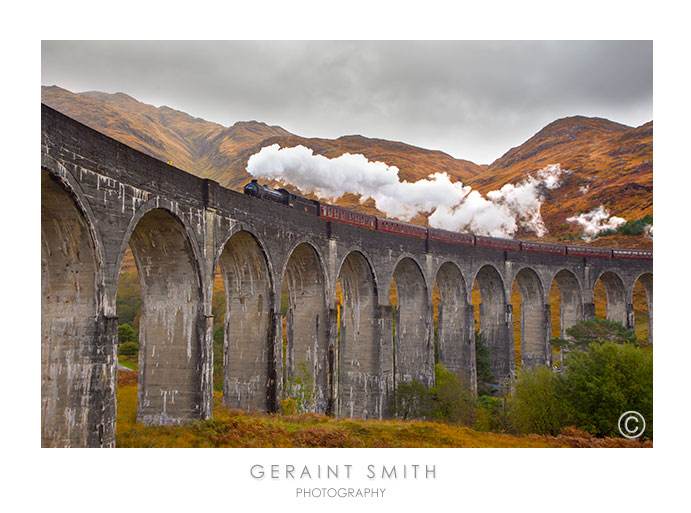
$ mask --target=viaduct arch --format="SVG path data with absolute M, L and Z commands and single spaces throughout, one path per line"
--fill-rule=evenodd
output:
M 380 418 L 388 414 L 396 383 L 414 380 L 433 385 L 436 342 L 438 361 L 476 386 L 474 319 L 471 294 L 476 279 L 481 289 L 480 328 L 489 350 L 493 375 L 508 379 L 515 373 L 512 308 L 508 299 L 515 279 L 522 290 L 523 365 L 550 365 L 548 288 L 556 281 L 561 295 L 561 332 L 577 321 L 594 315 L 593 290 L 599 278 L 608 290 L 608 316 L 633 326 L 632 290 L 639 280 L 647 295 L 649 323 L 652 327 L 652 262 L 505 251 L 499 248 L 467 246 L 376 231 L 342 223 L 331 223 L 318 216 L 240 194 L 162 163 L 44 106 L 42 110 L 41 173 L 42 201 L 41 252 L 42 270 L 42 445 L 114 447 L 117 365 L 117 282 L 125 248 L 131 247 L 140 276 L 143 305 L 138 419 L 149 424 L 173 424 L 212 417 L 213 380 L 212 305 L 214 273 L 220 267 L 226 296 L 223 354 L 223 398 L 225 406 L 255 411 L 277 411 L 287 382 L 304 362 L 316 393 L 312 410 L 344 417 Z M 440 296 L 436 341 L 432 303 L 435 282 Z M 396 309 L 388 302 L 392 277 L 399 301 Z M 340 310 L 333 307 L 339 282 L 343 299 Z

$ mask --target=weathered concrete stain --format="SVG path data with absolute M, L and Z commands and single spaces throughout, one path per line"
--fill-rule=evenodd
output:
M 255 239 L 247 232 L 242 231 L 232 236 L 226 245 L 220 259 L 220 264 L 226 297 L 226 304 L 224 338 L 224 404 L 228 407 L 251 411 L 269 411 L 269 384 L 272 349 L 272 342 L 269 338 L 271 318 L 271 309 L 273 301 L 266 258 Z
M 339 360 L 338 415 L 352 418 L 382 418 L 382 397 L 380 381 L 380 360 L 379 333 L 377 321 L 377 309 L 378 301 L 374 279 L 370 265 L 363 254 L 352 251 L 346 258 L 341 268 L 340 275 L 343 293 L 343 301 L 338 349 Z
M 196 260 L 183 225 L 166 210 L 154 209 L 141 218 L 129 242 L 139 272 L 142 298 L 142 309 L 140 319 L 140 355 L 139 360 L 138 421 L 149 424 L 178 424 L 202 417 L 202 396 L 201 349 L 204 341 L 199 339 L 201 296 Z
M 438 270 L 436 280 L 439 289 L 440 299 L 437 322 L 438 328 L 438 357 L 440 363 L 474 388 L 476 383 L 475 342 L 474 337 L 474 324 L 472 314 L 472 306 L 467 301 L 468 292 L 460 270 L 456 265 L 450 262 L 445 262 Z

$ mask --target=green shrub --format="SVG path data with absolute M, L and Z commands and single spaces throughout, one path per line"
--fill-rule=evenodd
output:
M 601 237 L 619 234 L 630 236 L 639 236 L 645 234 L 649 226 L 653 225 L 653 218 L 651 215 L 647 215 L 642 218 L 636 219 L 638 220 L 627 221 L 615 229 L 606 229 L 597 233 L 595 237 Z
M 477 412 L 477 403 L 466 379 L 461 379 L 454 373 L 448 370 L 441 364 L 435 364 L 435 386 L 430 389 L 430 404 L 431 408 L 430 417 L 435 420 L 456 424 L 460 423 L 467 426 L 471 426 L 476 422 Z
M 486 395 L 482 395 L 477 397 L 476 421 L 473 427 L 476 430 L 490 432 L 512 432 L 513 430 L 510 417 L 506 407 L 506 400 L 502 398 Z
M 128 342 L 137 342 L 138 338 L 137 334 L 134 330 L 131 325 L 127 323 L 123 323 L 118 326 L 118 343 L 121 344 Z
M 448 370 L 441 364 L 436 364 L 435 369 L 435 385 L 429 389 L 422 383 L 416 380 L 409 382 L 399 383 L 396 388 L 392 408 L 392 413 L 402 419 L 425 419 L 454 424 L 472 425 L 476 422 L 477 410 L 477 404 L 474 396 L 466 380 L 460 378 L 454 373 Z
M 553 346 L 570 350 L 581 349 L 586 349 L 592 343 L 602 343 L 606 342 L 623 343 L 636 343 L 637 338 L 634 330 L 630 330 L 626 328 L 620 323 L 606 319 L 592 318 L 578 323 L 568 328 L 566 332 L 569 338 L 567 339 L 554 338 L 549 341 Z
M 495 379 L 491 371 L 490 352 L 488 347 L 484 343 L 483 335 L 478 330 L 475 333 L 476 362 L 478 395 L 490 395 L 493 389 L 490 385 L 495 381 Z
M 546 366 L 538 366 L 531 369 L 519 371 L 511 393 L 509 404 L 509 413 L 512 425 L 517 432 L 525 434 L 530 433 L 557 435 L 563 426 L 563 408 L 555 395 L 555 382 L 559 376 Z
M 412 419 L 410 418 L 424 419 L 431 415 L 432 407 L 432 397 L 430 391 L 424 384 L 416 380 L 410 382 L 398 383 L 395 389 L 392 407 L 392 413 L 398 417 L 404 419 Z
M 141 309 L 141 295 L 139 278 L 136 271 L 122 272 L 118 280 L 116 304 L 117 315 L 122 323 L 126 323 L 133 327 L 136 332 L 139 328 L 139 320 Z
M 652 350 L 628 344 L 619 345 L 611 342 L 589 344 L 587 351 L 575 351 L 569 354 L 565 361 L 565 372 L 557 377 L 554 390 L 556 399 L 560 402 L 564 413 L 564 425 L 572 425 L 598 436 L 620 436 L 618 428 L 618 418 L 626 411 L 633 410 L 642 414 L 646 421 L 645 436 L 652 438 L 653 430 L 653 367 Z
M 213 387 L 215 391 L 223 391 L 223 354 L 224 332 L 224 328 L 222 323 L 214 328 L 213 335 Z
M 139 344 L 135 342 L 126 342 L 121 344 L 119 348 L 119 355 L 125 357 L 132 357 L 137 355 L 139 350 Z
M 302 413 L 312 411 L 314 411 L 316 395 L 312 373 L 307 368 L 305 361 L 298 363 L 296 371 L 294 374 L 286 379 L 284 390 L 284 397 L 282 401 L 282 405 L 284 409 L 284 414 Z

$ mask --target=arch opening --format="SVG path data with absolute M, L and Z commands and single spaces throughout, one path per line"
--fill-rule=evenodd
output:
M 284 394 L 291 392 L 285 389 L 296 376 L 311 380 L 314 400 L 311 405 L 305 405 L 308 410 L 320 413 L 334 414 L 335 380 L 335 348 L 329 345 L 327 328 L 328 324 L 325 294 L 325 282 L 320 261 L 315 249 L 307 243 L 301 243 L 293 250 L 285 269 L 282 285 L 282 311 L 284 311 L 283 336 L 284 349 L 283 360 Z
M 561 270 L 553 277 L 550 289 L 551 338 L 567 338 L 566 330 L 580 321 L 583 317 L 583 306 L 581 290 L 579 283 L 574 274 L 567 270 Z M 563 366 L 564 352 L 555 348 L 552 352 L 553 361 L 553 365 L 560 370 Z
M 378 336 L 377 311 L 378 300 L 376 287 L 371 267 L 365 257 L 360 252 L 351 252 L 344 261 L 340 271 L 336 293 L 337 322 L 338 326 L 337 341 L 338 366 L 337 371 L 338 395 L 337 414 L 344 417 L 357 418 L 382 418 L 382 396 L 379 376 L 380 360 L 380 352 Z
M 275 359 L 272 333 L 273 317 L 272 313 L 273 295 L 267 262 L 264 253 L 254 237 L 249 232 L 239 231 L 228 240 L 219 259 L 218 270 L 222 282 L 214 287 L 214 295 L 223 297 L 214 301 L 215 310 L 214 349 L 222 344 L 222 378 L 223 402 L 226 407 L 250 411 L 272 411 L 276 410 L 275 397 Z M 220 313 L 221 319 L 215 319 Z
M 628 320 L 626 294 L 625 288 L 622 280 L 618 275 L 611 271 L 607 271 L 600 275 L 593 290 L 593 299 L 595 306 L 595 315 L 601 318 L 605 318 L 612 321 L 618 322 L 627 327 L 629 324 Z
M 138 371 L 140 347 L 140 342 L 139 338 L 142 302 L 140 279 L 131 249 L 128 245 L 123 257 L 117 282 L 116 313 L 118 321 L 118 383 L 116 395 L 117 399 L 117 423 L 119 427 L 136 424 L 137 420 Z
M 518 272 L 512 285 L 512 294 L 511 299 L 513 315 L 513 330 L 515 363 L 516 367 L 525 368 L 531 368 L 538 365 L 549 365 L 551 361 L 551 348 L 548 341 L 548 326 L 549 310 L 545 302 L 543 288 L 538 275 L 531 269 L 525 268 Z
M 440 267 L 436 277 L 433 299 L 435 326 L 435 362 L 439 363 L 454 373 L 474 389 L 476 383 L 475 352 L 471 308 L 467 301 L 467 293 L 465 283 L 459 270 L 453 263 L 447 262 Z
M 394 367 L 395 383 L 409 382 L 416 380 L 430 387 L 434 384 L 434 344 L 431 333 L 431 305 L 429 301 L 423 274 L 417 264 L 411 258 L 403 258 L 397 265 L 393 274 L 392 290 L 396 291 L 396 304 L 394 319 L 395 334 L 394 339 Z
M 494 267 L 487 265 L 479 270 L 474 281 L 473 290 L 473 301 L 476 333 L 479 337 L 479 344 L 476 339 L 476 352 L 481 353 L 485 351 L 488 353 L 489 367 L 481 376 L 479 362 L 478 366 L 478 389 L 488 390 L 514 376 L 515 370 L 513 335 L 511 327 L 513 322 L 511 307 L 507 300 L 502 279 L 498 272 Z
M 113 383 L 114 351 L 104 336 L 103 317 L 98 313 L 102 291 L 98 283 L 100 266 L 95 244 L 85 216 L 65 186 L 43 168 L 41 174 L 41 425 L 42 447 L 83 447 L 91 445 L 102 445 L 104 434 L 114 431 L 114 426 L 103 426 L 102 421 L 107 415 L 100 417 L 98 439 L 94 444 L 92 415 L 94 395 L 107 396 L 108 389 L 92 390 L 92 386 Z M 107 400 L 102 406 L 105 413 L 112 409 Z
M 178 424 L 204 417 L 203 376 L 204 345 L 206 337 L 206 322 L 203 310 L 200 282 L 195 255 L 183 224 L 167 210 L 155 209 L 148 212 L 140 219 L 130 237 L 129 244 L 138 273 L 141 293 L 141 308 L 139 323 L 137 422 L 154 425 Z

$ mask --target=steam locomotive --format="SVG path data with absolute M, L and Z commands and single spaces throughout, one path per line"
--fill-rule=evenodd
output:
M 429 228 L 360 213 L 351 210 L 298 196 L 285 189 L 271 189 L 253 180 L 244 186 L 244 194 L 283 204 L 323 218 L 330 221 L 354 225 L 367 229 L 430 240 L 441 241 L 470 246 L 497 248 L 512 251 L 518 251 L 601 258 L 616 258 L 646 260 L 652 260 L 652 251 L 629 249 L 616 249 L 580 246 L 572 246 L 490 237 L 450 231 L 437 228 Z

